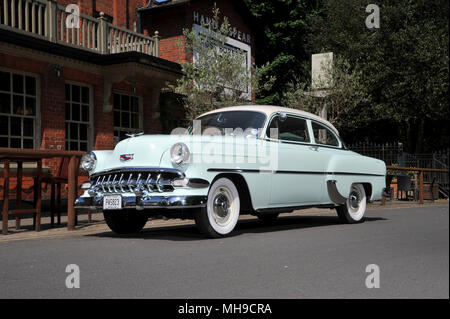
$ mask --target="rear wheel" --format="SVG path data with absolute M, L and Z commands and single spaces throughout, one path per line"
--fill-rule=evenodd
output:
M 367 202 L 364 188 L 362 184 L 353 184 L 351 187 L 349 196 L 345 204 L 336 208 L 338 215 L 342 222 L 352 224 L 350 223 L 355 223 L 362 222 L 366 209 Z
M 107 224 L 112 231 L 118 234 L 128 234 L 137 233 L 141 231 L 145 225 L 148 219 L 142 212 L 138 212 L 135 210 L 126 209 L 128 210 L 114 211 L 103 211 L 104 217 Z
M 220 178 L 212 184 L 208 194 L 207 206 L 199 211 L 195 214 L 195 222 L 200 231 L 210 237 L 216 238 L 225 236 L 231 233 L 234 229 L 239 218 L 240 208 L 240 202 L 238 190 L 232 181 L 227 178 Z

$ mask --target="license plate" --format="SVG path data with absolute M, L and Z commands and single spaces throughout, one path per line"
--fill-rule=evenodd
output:
M 106 210 L 118 210 L 122 209 L 122 196 L 120 195 L 108 195 L 103 197 L 103 209 Z

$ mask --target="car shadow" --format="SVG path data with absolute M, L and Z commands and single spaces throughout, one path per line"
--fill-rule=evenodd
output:
M 266 233 L 283 231 L 295 229 L 304 229 L 318 227 L 324 227 L 336 225 L 347 226 L 356 226 L 359 224 L 351 225 L 342 224 L 337 216 L 283 216 L 270 223 L 266 223 L 256 219 L 240 220 L 232 234 L 228 236 L 229 238 L 239 236 L 248 233 Z M 179 225 L 175 226 L 168 226 L 145 228 L 140 232 L 135 234 L 120 235 L 111 231 L 93 234 L 88 234 L 85 236 L 109 238 L 149 239 L 160 240 L 185 241 L 204 240 L 210 239 L 198 231 L 195 225 Z M 386 218 L 376 217 L 366 217 L 364 222 L 372 222 L 386 220 Z

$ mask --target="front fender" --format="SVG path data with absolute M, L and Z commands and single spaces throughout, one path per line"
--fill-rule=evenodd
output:
M 96 150 L 92 152 L 96 155 L 97 161 L 94 170 L 93 170 L 88 174 L 91 175 L 103 171 L 107 166 L 111 159 L 113 152 L 112 150 Z

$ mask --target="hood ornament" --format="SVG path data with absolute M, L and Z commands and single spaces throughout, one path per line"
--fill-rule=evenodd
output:
M 129 133 L 125 134 L 126 136 L 131 138 L 142 135 L 145 133 L 143 132 L 132 132 L 134 133 Z

